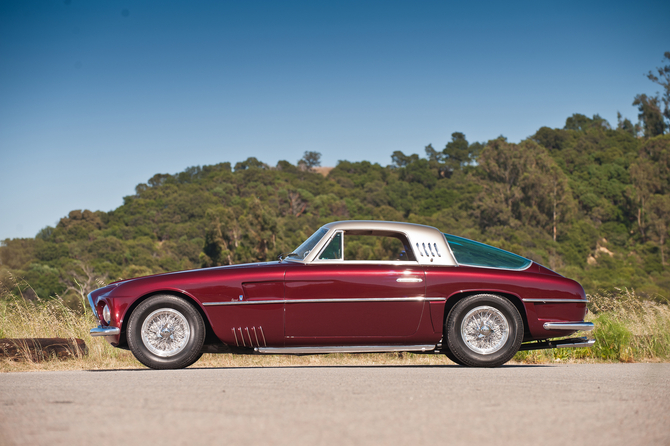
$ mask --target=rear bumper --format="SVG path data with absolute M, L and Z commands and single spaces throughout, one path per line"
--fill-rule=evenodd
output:
M 583 322 L 547 322 L 543 324 L 544 330 L 554 330 L 577 331 L 590 331 L 594 329 L 594 324 L 590 322 Z

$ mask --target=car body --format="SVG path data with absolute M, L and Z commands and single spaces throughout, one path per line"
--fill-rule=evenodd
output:
M 215 267 L 155 275 L 120 281 L 91 292 L 87 298 L 100 324 L 90 334 L 105 337 L 114 347 L 129 348 L 142 363 L 153 368 L 183 368 L 195 362 L 203 352 L 229 352 L 255 354 L 301 354 L 406 351 L 444 354 L 461 365 L 492 367 L 508 362 L 518 350 L 563 347 L 590 347 L 594 342 L 585 338 L 562 339 L 576 331 L 593 329 L 593 324 L 584 321 L 587 299 L 581 285 L 521 256 L 460 237 L 443 233 L 434 227 L 407 223 L 370 221 L 344 221 L 325 224 L 292 253 L 276 261 Z

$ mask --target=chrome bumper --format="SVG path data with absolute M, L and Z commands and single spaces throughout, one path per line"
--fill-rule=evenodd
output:
M 555 330 L 578 331 L 590 331 L 594 329 L 594 324 L 590 322 L 548 322 L 543 324 L 544 330 Z
M 99 326 L 90 330 L 90 335 L 93 336 L 115 336 L 120 334 L 120 328 L 114 327 L 105 327 Z

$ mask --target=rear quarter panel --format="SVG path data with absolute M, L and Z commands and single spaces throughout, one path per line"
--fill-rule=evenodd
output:
M 533 263 L 526 271 L 513 271 L 461 266 L 426 268 L 426 296 L 431 297 L 443 297 L 447 299 L 447 308 L 450 300 L 467 294 L 490 293 L 503 295 L 522 304 L 530 333 L 526 333 L 526 340 L 564 336 L 571 333 L 563 331 L 548 331 L 543 328 L 544 322 L 555 321 L 567 322 L 582 321 L 586 313 L 585 295 L 582 287 L 576 282 L 549 271 Z M 576 303 L 551 303 L 551 299 L 575 299 Z M 546 299 L 546 303 L 524 302 L 524 299 Z M 436 312 L 437 318 L 442 317 L 442 323 L 447 315 Z M 434 319 L 433 324 L 437 325 L 438 321 Z

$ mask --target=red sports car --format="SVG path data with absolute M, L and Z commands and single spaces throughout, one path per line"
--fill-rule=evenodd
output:
M 369 221 L 344 221 L 325 224 L 292 253 L 272 262 L 225 266 L 162 274 L 120 281 L 91 292 L 87 298 L 101 325 L 91 330 L 92 336 L 103 336 L 114 346 L 130 349 L 140 362 L 154 369 L 184 368 L 196 362 L 203 352 L 263 354 L 314 354 L 338 352 L 409 352 L 442 353 L 460 365 L 492 368 L 506 363 L 520 350 L 565 347 L 590 347 L 595 341 L 584 338 L 549 340 L 592 329 L 594 324 L 582 321 L 587 312 L 585 292 L 580 284 L 516 254 L 464 238 L 443 233 L 434 227 L 406 223 Z

